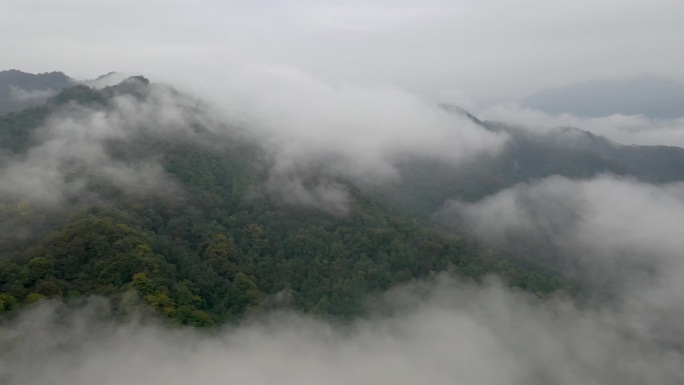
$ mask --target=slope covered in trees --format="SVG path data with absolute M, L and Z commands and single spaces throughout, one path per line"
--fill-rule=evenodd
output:
M 268 157 L 252 142 L 236 134 L 227 140 L 211 129 L 210 124 L 198 117 L 198 103 L 184 103 L 178 112 L 191 117 L 181 120 L 191 128 L 180 133 L 164 123 L 164 116 L 123 124 L 129 131 L 98 138 L 98 147 L 89 148 L 94 136 L 107 131 L 98 124 L 114 110 L 141 104 L 155 106 L 150 84 L 142 77 L 100 90 L 77 85 L 51 98 L 46 105 L 0 117 L 4 169 L 16 171 L 15 164 L 43 164 L 41 156 L 55 145 L 69 146 L 44 128 L 53 125 L 61 136 L 64 129 L 54 118 L 67 116 L 72 126 L 87 112 L 88 120 L 74 135 L 87 135 L 82 145 L 97 156 L 61 159 L 55 170 L 63 178 L 50 181 L 51 196 L 4 194 L 0 206 L 0 309 L 11 316 L 24 306 L 47 297 L 75 303 L 92 294 L 110 297 L 120 316 L 152 308 L 172 322 L 202 326 L 218 324 L 275 307 L 288 307 L 322 315 L 349 316 L 362 313 L 366 297 L 415 278 L 426 278 L 445 271 L 476 279 L 492 272 L 501 275 L 509 283 L 542 296 L 567 287 L 559 275 L 540 267 L 504 259 L 477 246 L 473 240 L 440 231 L 423 220 L 393 213 L 377 196 L 363 191 L 346 179 L 333 181 L 349 193 L 345 212 L 289 204 L 268 188 Z M 316 184 L 318 175 L 306 175 L 304 183 Z M 181 97 L 174 90 L 166 91 L 166 96 Z M 37 165 L 20 170 L 33 173 Z M 86 151 L 77 145 L 71 151 Z M 14 175 L 5 171 L 4 180 Z M 137 175 L 126 174 L 133 168 Z

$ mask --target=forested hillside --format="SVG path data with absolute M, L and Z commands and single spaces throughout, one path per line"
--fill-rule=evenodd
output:
M 155 99 L 155 86 L 143 78 L 133 78 L 119 85 L 98 90 L 79 85 L 61 92 L 42 106 L 0 116 L 3 182 L 17 175 L 27 184 L 47 168 L 61 177 L 49 182 L 46 194 L 37 194 L 38 188 L 6 184 L 0 197 L 0 310 L 9 317 L 28 304 L 52 297 L 74 304 L 93 294 L 110 297 L 120 317 L 146 309 L 155 309 L 171 322 L 201 326 L 215 325 L 275 307 L 287 307 L 322 315 L 348 316 L 361 314 L 367 297 L 413 279 L 430 277 L 444 271 L 476 279 L 495 272 L 511 284 L 542 296 L 569 286 L 559 275 L 536 265 L 498 256 L 462 234 L 446 232 L 430 224 L 424 215 L 414 216 L 391 201 L 357 187 L 351 181 L 339 178 L 331 182 L 348 193 L 345 210 L 295 205 L 269 187 L 268 158 L 260 148 L 237 131 L 227 137 L 213 130 L 211 119 L 203 118 L 200 103 L 182 103 L 183 127 L 165 126 L 163 113 L 152 119 L 120 123 L 129 131 L 98 138 L 98 145 L 91 148 L 95 136 L 107 131 L 101 126 L 103 117 L 111 119 L 123 106 L 142 114 L 138 106 L 155 106 L 161 99 Z M 59 158 L 59 164 L 45 163 L 43 156 L 56 146 L 95 155 Z M 320 185 L 320 175 L 304 175 L 303 184 Z M 183 98 L 177 91 L 164 89 L 164 98 Z M 81 119 L 87 121 L 75 132 L 65 131 Z M 55 132 L 80 138 L 64 142 Z

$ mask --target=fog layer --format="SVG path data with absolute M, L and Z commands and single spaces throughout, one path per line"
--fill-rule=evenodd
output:
M 224 383 L 283 384 L 416 384 L 471 384 L 504 383 L 513 384 L 640 383 L 663 384 L 680 382 L 684 377 L 681 362 L 684 357 L 674 342 L 662 342 L 640 323 L 646 316 L 625 306 L 614 309 L 578 308 L 568 301 L 541 302 L 524 294 L 511 292 L 494 280 L 483 287 L 460 283 L 442 276 L 437 282 L 417 284 L 392 291 L 374 305 L 377 314 L 343 327 L 292 313 L 279 313 L 235 327 L 207 334 L 186 330 L 171 330 L 149 324 L 133 323 L 121 325 L 102 319 L 104 305 L 95 301 L 87 308 L 57 321 L 55 314 L 65 312 L 57 306 L 46 304 L 26 314 L 12 327 L 3 329 L 0 377 L 6 384 L 147 384 Z

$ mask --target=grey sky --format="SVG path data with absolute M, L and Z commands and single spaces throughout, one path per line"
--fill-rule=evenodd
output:
M 217 71 L 232 64 L 246 62 L 293 67 L 326 82 L 347 82 L 363 85 L 389 84 L 432 97 L 450 97 L 463 104 L 461 92 L 477 100 L 519 98 L 540 88 L 596 78 L 652 73 L 683 80 L 680 69 L 684 60 L 682 48 L 684 2 L 677 0 L 601 0 L 550 1 L 532 0 L 447 1 L 443 0 L 299 1 L 167 1 L 5 0 L 0 13 L 0 67 L 36 72 L 60 70 L 79 78 L 93 77 L 114 70 L 155 75 L 158 71 L 166 76 L 193 71 Z

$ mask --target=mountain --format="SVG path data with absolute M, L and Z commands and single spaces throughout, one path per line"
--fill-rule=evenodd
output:
M 166 86 L 151 83 L 142 77 L 133 77 L 113 87 L 96 89 L 81 85 L 65 89 L 41 106 L 0 117 L 0 143 L 4 156 L 0 158 L 0 256 L 0 311 L 11 316 L 27 305 L 47 297 L 75 304 L 92 294 L 109 297 L 119 318 L 150 308 L 172 323 L 208 326 L 239 320 L 246 315 L 277 307 L 292 308 L 325 316 L 354 316 L 363 312 L 366 297 L 413 279 L 428 278 L 445 271 L 475 280 L 494 272 L 513 285 L 543 296 L 570 287 L 558 274 L 541 266 L 523 265 L 481 249 L 473 239 L 443 231 L 424 220 L 396 214 L 379 197 L 342 178 L 331 180 L 321 173 L 303 176 L 302 186 L 327 199 L 336 191 L 345 191 L 347 198 L 345 211 L 290 204 L 279 191 L 287 185 L 270 186 L 271 168 L 268 154 L 238 128 L 214 126 L 199 103 Z
M 63 89 L 74 85 L 78 83 L 61 72 L 56 72 L 37 74 L 26 73 L 18 70 L 7 70 L 0 72 L 0 114 L 21 110 L 25 108 L 42 104 L 51 96 L 55 95 Z
M 572 277 L 561 274 L 551 259 L 529 258 L 524 244 L 500 250 L 476 239 L 466 228 L 445 226 L 432 216 L 449 199 L 474 202 L 520 183 L 556 175 L 583 180 L 606 172 L 656 183 L 684 180 L 684 149 L 660 146 L 624 146 L 570 126 L 542 134 L 497 122 L 482 121 L 460 108 L 440 106 L 450 113 L 461 115 L 483 129 L 509 137 L 503 151 L 459 165 L 408 157 L 398 165 L 402 180 L 386 187 L 361 186 L 342 177 L 326 175 L 324 167 L 305 173 L 277 174 L 273 158 L 246 129 L 215 120 L 202 103 L 168 86 L 151 83 L 144 77 L 132 77 L 118 84 L 99 89 L 77 84 L 49 98 L 45 104 L 0 117 L 0 312 L 11 317 L 24 307 L 48 297 L 75 304 L 93 294 L 109 298 L 118 317 L 151 310 L 171 323 L 205 326 L 237 321 L 248 315 L 283 306 L 324 316 L 350 317 L 364 312 L 364 298 L 415 279 L 428 279 L 443 271 L 474 280 L 496 273 L 512 286 L 543 296 L 581 291 Z M 299 184 L 287 184 L 288 177 Z M 294 204 L 287 196 L 299 198 Z
M 615 114 L 632 115 L 641 114 L 654 119 L 674 119 L 684 117 L 684 84 L 674 81 L 651 76 L 642 76 L 627 79 L 609 80 L 599 80 L 580 83 L 539 91 L 527 98 L 523 103 L 528 107 L 556 115 L 564 113 L 568 113 L 583 117 L 601 117 Z

